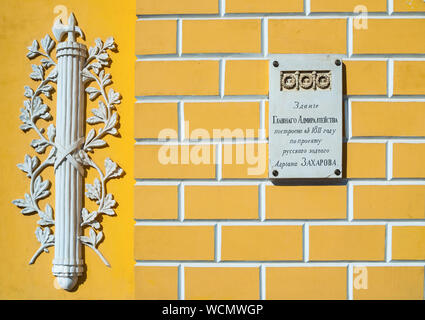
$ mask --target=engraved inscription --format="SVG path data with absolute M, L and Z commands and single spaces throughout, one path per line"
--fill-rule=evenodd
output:
M 269 175 L 270 179 L 307 178 L 341 178 L 343 170 L 342 165 L 342 127 L 343 123 L 342 114 L 343 109 L 342 104 L 343 99 L 342 82 L 342 65 L 335 62 L 341 57 L 334 55 L 274 55 L 272 61 L 278 61 L 278 63 L 270 63 L 270 90 L 269 113 Z
M 281 91 L 300 90 L 331 90 L 331 71 L 327 70 L 325 71 L 281 71 L 280 73 Z

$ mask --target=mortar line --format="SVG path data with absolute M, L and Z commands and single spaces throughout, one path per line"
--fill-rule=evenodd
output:
M 135 143 L 136 146 L 149 145 L 155 145 L 159 146 L 166 145 L 170 146 L 177 145 L 210 145 L 227 144 L 225 145 L 234 144 L 267 144 L 269 140 L 257 138 L 239 138 L 235 139 L 229 138 L 223 139 L 214 139 L 192 140 L 184 139 L 181 141 L 173 139 L 174 140 L 149 140 L 137 139 Z
M 347 184 L 347 220 L 350 222 L 352 222 L 354 218 L 354 204 L 353 206 L 354 201 L 353 196 L 354 196 L 353 191 L 353 185 L 350 180 Z
M 150 185 L 177 185 L 183 181 L 186 185 L 196 185 L 203 186 L 201 185 L 210 186 L 217 186 L 221 185 L 226 186 L 257 186 L 263 182 L 261 181 L 251 181 L 227 180 L 217 181 L 216 179 L 212 180 L 193 180 L 187 179 L 189 180 L 150 180 L 136 181 L 135 186 Z M 262 181 L 265 183 L 267 182 Z
M 353 53 L 351 57 L 346 59 L 353 60 L 370 60 L 374 61 L 375 60 L 377 61 L 386 60 L 390 58 L 395 59 L 405 60 L 412 61 L 423 61 L 425 57 L 424 53 L 410 54 L 355 54 Z
M 308 16 L 311 14 L 311 4 L 310 0 L 304 0 L 303 5 L 304 9 L 304 13 L 307 17 Z
M 182 35 L 183 37 L 182 30 L 182 19 L 177 19 L 177 31 L 176 48 L 176 52 L 179 58 L 180 57 L 182 56 Z
M 224 13 L 223 17 L 220 13 L 208 14 L 168 14 L 146 15 L 137 15 L 137 21 L 148 20 L 169 20 L 174 19 L 197 20 L 227 20 L 231 19 L 235 20 L 254 19 L 260 19 L 264 17 L 275 19 L 338 19 L 358 16 L 358 14 L 352 11 L 342 12 L 311 12 L 310 0 L 304 0 L 304 3 L 307 3 L 308 8 L 302 12 L 282 12 L 278 13 L 274 12 L 254 13 Z M 425 13 L 421 12 L 394 12 L 391 1 L 391 13 L 385 12 L 368 12 L 368 18 L 373 19 L 421 19 L 425 17 Z
M 177 106 L 178 110 L 178 142 L 183 142 L 185 138 L 185 128 L 184 103 L 183 101 L 179 101 Z
M 222 248 L 221 239 L 221 226 L 218 222 L 216 225 L 215 223 L 215 258 L 214 256 L 215 262 L 220 262 L 221 260 L 221 252 Z
M 229 95 L 221 97 L 217 95 L 218 96 L 142 96 L 136 96 L 136 103 L 168 102 L 176 102 L 180 101 L 191 102 L 260 102 L 263 100 L 268 100 L 268 96 L 262 95 L 240 95 L 242 96 Z M 355 101 L 389 101 L 400 102 L 408 101 L 425 102 L 425 95 L 400 95 L 389 97 L 386 95 L 345 95 L 344 98 L 349 99 Z
M 387 94 L 389 98 L 392 98 L 394 94 L 394 60 L 391 58 L 390 57 L 387 61 Z
M 272 186 L 274 185 L 268 178 L 258 179 L 225 179 L 221 181 L 217 181 L 216 179 L 155 179 L 137 179 L 136 177 L 135 185 L 176 185 L 182 181 L 186 184 L 191 185 L 233 185 L 237 186 L 248 185 L 259 185 L 261 182 L 268 186 Z M 399 178 L 390 180 L 371 178 L 369 179 L 350 179 L 349 182 L 356 186 L 359 185 L 389 185 L 425 185 L 425 178 L 409 179 L 405 179 Z M 287 186 L 299 186 L 301 183 L 292 182 L 294 183 L 288 182 Z M 319 186 L 327 186 L 320 184 L 313 184 Z M 337 185 L 345 185 L 343 184 L 334 184 Z
M 309 260 L 309 225 L 308 223 L 304 223 L 303 226 L 303 258 L 304 262 L 308 262 Z
M 359 136 L 357 137 L 351 137 L 348 141 L 348 142 L 357 143 L 385 143 L 389 142 L 396 143 L 401 143 L 420 144 L 425 143 L 425 137 L 389 137 L 384 136 L 382 137 L 372 137 L 374 136 L 367 137 L 363 137 Z
M 388 180 L 392 180 L 393 176 L 393 142 L 391 141 L 387 141 L 386 144 L 386 179 Z
M 394 11 L 394 0 L 387 0 L 387 11 L 388 15 L 391 15 L 389 16 L 393 15 Z
M 179 264 L 178 269 L 178 300 L 185 300 L 185 277 L 184 266 L 183 264 Z
M 225 0 L 219 0 L 219 13 L 220 17 L 224 17 L 225 13 L 225 11 L 226 5 Z
M 389 222 L 393 226 L 425 226 L 425 221 L 422 219 L 418 219 L 411 221 L 406 219 L 402 220 L 391 219 L 381 220 L 355 220 L 351 221 L 343 220 L 338 221 L 332 220 L 323 220 L 319 221 L 311 220 L 273 220 L 261 221 L 257 219 L 245 220 L 221 220 L 217 219 L 211 220 L 197 220 L 193 219 L 181 221 L 177 220 L 147 220 L 135 219 L 134 227 L 149 226 L 169 227 L 172 226 L 214 226 L 218 224 L 222 226 L 299 226 L 303 227 L 306 223 L 309 226 L 386 226 Z
M 225 94 L 225 69 L 226 63 L 225 59 L 220 59 L 219 66 L 219 95 L 222 100 Z
M 230 138 L 218 139 L 205 139 L 201 140 L 187 139 L 179 140 L 181 139 L 170 139 L 166 140 L 158 139 L 136 139 L 135 146 L 152 145 L 162 146 L 165 145 L 171 146 L 176 145 L 215 145 L 222 144 L 226 145 L 233 144 L 231 145 L 245 144 L 266 144 L 269 142 L 268 138 L 263 138 L 240 138 L 234 139 Z M 356 136 L 358 137 L 344 138 L 344 143 L 386 143 L 389 141 L 394 143 L 417 144 L 421 144 L 425 143 L 425 137 L 379 137 L 369 136 L 371 137 Z M 361 178 L 352 178 L 356 180 Z
M 215 158 L 216 164 L 215 168 L 216 170 L 216 179 L 217 181 L 221 181 L 222 179 L 222 166 L 223 168 L 222 157 L 223 147 L 222 143 L 218 143 L 215 148 L 216 154 L 216 160 Z
M 219 96 L 152 96 L 136 97 L 136 103 L 141 103 L 162 102 L 176 102 L 180 101 L 193 102 L 259 102 L 263 100 L 267 100 L 269 98 L 266 96 L 254 95 L 252 96 L 225 96 L 222 98 Z
M 389 266 L 398 267 L 406 266 L 407 267 L 425 267 L 425 261 L 406 261 L 402 262 L 396 261 L 389 262 L 383 261 L 334 261 L 312 262 L 304 263 L 306 262 L 286 261 L 223 261 L 219 262 L 211 261 L 169 261 L 157 260 L 153 261 L 141 260 L 136 260 L 135 267 L 146 266 L 177 266 L 181 264 L 185 267 L 252 267 L 259 268 L 262 264 L 265 268 L 280 267 L 347 267 L 347 265 L 369 267 Z
M 347 266 L 347 289 L 348 293 L 347 298 L 349 300 L 353 300 L 353 266 L 350 262 Z
M 347 56 L 350 58 L 353 54 L 353 17 L 348 17 L 347 20 Z
M 348 139 L 352 139 L 353 136 L 352 131 L 352 101 L 351 99 L 347 99 L 347 108 L 346 125 L 347 137 Z
M 265 183 L 260 183 L 258 189 L 259 187 L 259 220 L 263 222 L 266 220 L 266 207 L 265 200 L 266 202 L 265 196 L 266 198 L 265 187 Z
M 270 53 L 264 53 L 262 51 L 259 53 L 181 53 L 181 56 L 177 53 L 173 54 L 156 54 L 136 55 L 136 62 L 157 61 L 190 61 L 219 60 L 224 58 L 230 60 L 267 60 L 274 54 Z M 425 58 L 425 54 L 420 53 L 414 54 L 356 54 L 352 52 L 350 57 L 348 54 L 343 56 L 343 61 L 351 60 L 362 61 L 360 60 L 375 61 L 383 61 L 390 58 L 399 60 L 416 61 L 423 61 Z M 266 35 L 265 39 L 268 43 L 268 38 Z M 296 54 L 288 54 L 292 56 Z
M 143 226 L 180 226 L 184 225 L 189 226 L 213 226 L 219 223 L 225 226 L 256 226 L 254 225 L 263 226 L 302 226 L 307 223 L 311 226 L 348 226 L 352 225 L 361 226 L 384 226 L 388 223 L 390 223 L 394 226 L 425 226 L 425 221 L 422 219 L 408 220 L 410 219 L 386 219 L 378 220 L 374 219 L 368 220 L 354 220 L 350 221 L 345 219 L 337 220 L 271 220 L 262 221 L 257 219 L 242 220 L 208 219 L 203 220 L 197 219 L 186 219 L 183 221 L 172 219 L 155 220 L 151 219 L 149 220 L 135 219 L 134 227 Z
M 386 262 L 391 262 L 392 260 L 392 225 L 388 223 L 386 226 L 386 231 L 385 235 L 386 237 L 386 241 L 385 256 Z
M 370 143 L 374 144 L 376 143 L 385 144 L 387 141 L 387 139 L 378 139 L 371 137 L 370 139 L 362 137 L 362 138 L 353 137 L 353 138 L 348 139 L 344 139 L 344 143 L 357 144 L 355 143 L 365 144 Z M 353 178 L 351 179 L 355 179 L 357 178 Z
M 262 264 L 261 264 L 259 269 L 260 277 L 260 282 L 259 287 L 260 291 L 259 296 L 260 296 L 260 300 L 266 300 L 266 270 L 264 265 Z
M 261 50 L 263 57 L 267 57 L 268 55 L 268 18 L 262 18 L 261 23 Z
M 399 95 L 390 97 L 389 98 L 387 94 L 385 95 L 356 95 L 358 96 L 350 95 L 349 95 L 344 96 L 355 101 L 395 101 L 393 102 L 402 101 L 418 101 L 423 102 L 425 99 L 425 95 Z
M 183 222 L 185 217 L 185 194 L 185 187 L 183 182 L 178 184 L 178 220 L 181 222 Z
M 266 116 L 265 105 L 266 101 L 265 100 L 261 100 L 259 104 L 259 114 L 260 116 L 259 123 L 260 121 L 259 126 L 260 130 L 259 137 L 260 140 L 267 139 L 265 129 L 266 131 Z

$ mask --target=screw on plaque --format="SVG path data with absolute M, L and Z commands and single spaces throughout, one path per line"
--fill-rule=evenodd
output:
M 278 67 L 279 66 L 279 62 L 278 61 L 274 61 L 273 64 L 274 67 Z
M 335 62 L 336 65 L 339 66 L 341 65 L 341 60 L 337 59 Z
M 338 169 L 337 168 L 334 172 L 336 176 L 337 174 L 337 176 L 341 175 L 341 171 Z
M 280 173 L 276 170 L 275 170 L 272 172 L 273 176 L 277 177 L 279 174 Z

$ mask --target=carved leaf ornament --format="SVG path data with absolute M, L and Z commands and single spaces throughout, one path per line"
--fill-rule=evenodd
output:
M 21 198 L 12 201 L 24 215 L 39 214 L 35 235 L 40 247 L 29 261 L 31 265 L 42 252 L 48 252 L 48 248 L 56 244 L 53 273 L 60 279 L 59 283 L 64 289 L 71 290 L 82 270 L 79 262 L 72 266 L 72 260 L 75 255 L 78 261 L 82 259 L 78 253 L 82 244 L 86 245 L 95 251 L 106 265 L 111 266 L 97 248 L 104 237 L 100 217 L 104 215 L 112 216 L 116 214 L 114 209 L 117 205 L 112 194 L 108 193 L 106 187 L 107 181 L 123 176 L 123 171 L 111 158 L 106 158 L 102 166 L 95 163 L 90 156 L 96 149 L 106 147 L 107 143 L 105 139 L 108 135 L 117 136 L 119 118 L 116 108 L 121 101 L 121 95 L 109 86 L 113 83 L 107 70 L 111 62 L 109 53 L 116 50 L 116 45 L 112 36 L 104 41 L 99 38 L 95 40 L 95 45 L 87 51 L 85 46 L 75 41 L 77 35 L 84 37 L 82 31 L 76 24 L 75 16 L 71 14 L 66 26 L 58 19 L 54 24 L 53 33 L 59 42 L 67 35 L 67 40 L 57 44 L 48 34 L 39 42 L 35 39 L 28 48 L 27 58 L 36 61 L 31 66 L 30 78 L 34 81 L 34 85 L 24 87 L 24 101 L 20 116 L 21 124 L 20 129 L 26 132 L 33 130 L 37 137 L 30 142 L 35 151 L 35 155 L 25 155 L 22 163 L 16 165 L 30 179 L 29 190 Z M 47 203 L 43 208 L 39 205 L 40 201 L 49 197 L 52 184 L 49 180 L 43 180 L 42 174 L 48 166 L 53 166 L 55 171 L 55 183 L 70 187 L 77 195 L 69 194 L 58 194 L 56 185 L 56 203 L 66 203 L 65 208 L 71 217 L 65 216 L 60 226 L 70 225 L 69 229 L 59 228 L 58 220 L 62 207 L 53 209 L 52 205 Z M 89 126 L 94 125 L 100 129 L 91 128 L 85 136 L 78 137 L 77 129 L 73 130 L 67 127 L 81 128 L 80 133 L 84 133 L 84 118 L 72 117 L 77 109 L 84 116 L 85 106 L 83 102 L 85 93 L 90 101 L 97 102 L 97 107 L 91 109 L 91 113 L 85 121 Z M 98 175 L 93 181 L 85 184 L 85 196 L 96 203 L 97 209 L 91 212 L 86 208 L 76 211 L 82 203 L 82 197 L 77 194 L 84 193 L 84 186 L 78 183 L 80 178 L 82 182 L 88 169 L 94 169 Z M 47 122 L 53 120 L 49 107 L 44 101 L 51 99 L 56 90 L 58 95 L 56 127 L 53 123 L 47 126 Z M 58 240 L 66 237 L 64 247 L 68 251 L 59 253 Z M 59 171 L 66 167 L 75 175 L 61 176 Z M 69 87 L 73 84 L 82 84 L 80 91 L 70 92 Z M 66 117 L 60 120 L 59 115 L 67 112 Z M 56 46 L 56 59 L 52 56 Z M 51 228 L 55 225 L 55 235 Z

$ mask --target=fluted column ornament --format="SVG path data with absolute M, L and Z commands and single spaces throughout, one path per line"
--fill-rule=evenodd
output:
M 25 86 L 25 98 L 20 118 L 23 123 L 20 127 L 23 131 L 34 130 L 39 138 L 32 140 L 31 145 L 37 153 L 43 154 L 50 148 L 48 155 L 42 160 L 37 156 L 25 155 L 24 163 L 18 164 L 18 168 L 25 172 L 30 181 L 29 193 L 25 194 L 24 199 L 17 199 L 12 202 L 21 209 L 22 214 L 38 214 L 40 218 L 35 234 L 40 246 L 31 259 L 30 264 L 34 263 L 39 254 L 48 251 L 48 247 L 54 246 L 55 252 L 52 271 L 60 287 L 67 290 L 72 290 L 85 270 L 82 252 L 82 245 L 86 245 L 95 251 L 106 265 L 111 266 L 97 248 L 104 236 L 98 217 L 103 214 L 114 215 L 116 203 L 112 195 L 106 192 L 106 181 L 123 175 L 123 170 L 109 158 L 105 159 L 105 170 L 101 169 L 89 156 L 93 149 L 108 146 L 103 138 L 107 135 L 117 135 L 118 114 L 114 111 L 121 98 L 112 88 L 106 89 L 112 83 L 110 74 L 105 73 L 105 67 L 109 67 L 110 62 L 108 51 L 115 50 L 116 46 L 112 37 L 103 42 L 100 38 L 95 40 L 96 45 L 88 50 L 85 45 L 76 41 L 77 35 L 84 39 L 83 31 L 78 27 L 74 14 L 70 14 L 67 25 L 63 25 L 60 19 L 56 20 L 52 30 L 56 39 L 63 42 L 56 44 L 48 34 L 39 42 L 34 40 L 26 57 L 33 59 L 40 57 L 40 65 L 32 64 L 31 80 L 40 82 L 36 89 Z M 55 175 L 55 215 L 50 204 L 46 204 L 45 209 L 40 208 L 39 201 L 49 196 L 51 184 L 49 180 L 43 180 L 40 173 L 49 166 L 53 166 Z M 53 83 L 57 83 L 56 125 L 50 124 L 46 129 L 39 127 L 38 119 L 48 121 L 52 119 L 48 106 L 43 103 L 43 96 L 51 100 L 54 89 Z M 85 186 L 87 198 L 96 202 L 98 206 L 97 210 L 90 212 L 83 207 L 84 179 L 88 168 L 94 168 L 100 177 Z M 85 119 L 86 103 L 86 92 L 90 101 L 98 100 L 98 108 L 92 109 L 93 116 Z M 90 125 L 102 125 L 98 131 L 92 128 L 85 137 L 86 122 Z M 56 45 L 56 60 L 50 55 Z M 50 229 L 54 224 L 55 233 Z M 87 86 L 92 82 L 95 86 Z M 86 236 L 84 230 L 89 230 Z

